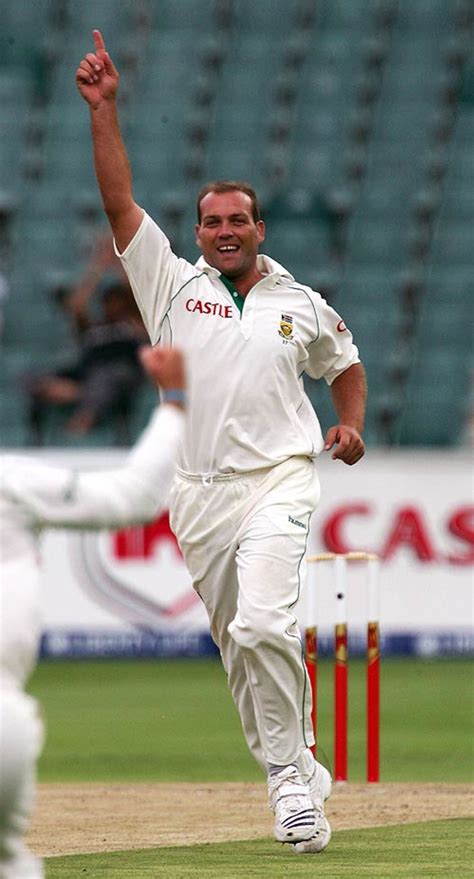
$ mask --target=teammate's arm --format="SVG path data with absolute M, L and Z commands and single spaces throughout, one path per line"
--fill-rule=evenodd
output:
M 136 203 L 133 197 L 131 169 L 121 133 L 117 109 L 116 98 L 119 81 L 119 75 L 107 51 L 100 31 L 94 29 L 93 34 L 95 51 L 87 54 L 82 60 L 76 72 L 76 81 L 79 92 L 89 105 L 95 167 L 96 175 L 105 211 L 108 217 L 118 249 L 123 252 L 136 233 L 142 221 L 143 211 Z
M 176 349 L 147 346 L 143 346 L 140 351 L 140 359 L 148 375 L 162 395 L 162 401 L 184 411 L 185 405 L 185 372 L 183 355 Z
M 367 390 L 365 371 L 363 366 L 360 362 L 354 364 L 335 378 L 331 385 L 331 393 L 333 404 L 339 418 L 339 423 L 328 430 L 325 440 L 325 450 L 329 450 L 336 444 L 332 457 L 351 465 L 357 462 L 364 454 L 365 450 L 362 435 L 364 421 Z
M 119 528 L 150 521 L 165 508 L 174 475 L 177 456 L 185 426 L 185 404 L 183 397 L 185 389 L 185 367 L 182 354 L 176 349 L 148 348 L 144 354 L 143 363 L 148 375 L 161 391 L 181 394 L 181 399 L 161 405 L 152 413 L 147 426 L 129 453 L 123 465 L 111 470 L 87 472 L 75 472 L 63 467 L 52 467 L 34 459 L 11 455 L 0 456 L 0 505 L 5 516 L 2 504 L 12 502 L 19 515 L 12 517 L 10 528 L 0 527 L 0 556 L 6 556 L 8 546 L 21 548 L 27 531 L 49 527 L 79 529 Z

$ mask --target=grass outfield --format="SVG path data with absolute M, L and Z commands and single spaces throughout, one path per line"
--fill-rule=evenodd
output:
M 472 876 L 473 848 L 472 822 L 460 819 L 442 822 L 431 822 L 352 831 L 340 831 L 334 834 L 332 842 L 326 852 L 315 856 L 295 856 L 290 849 L 269 840 L 117 852 L 104 854 L 53 858 L 47 860 L 47 879 L 70 879 L 74 876 L 106 877 L 110 879 L 186 879 L 190 877 L 204 877 L 208 879 L 256 879 L 285 879 L 289 875 L 303 879 L 346 877 L 350 879 L 390 879 L 422 877 L 455 877 L 459 879 Z
M 260 770 L 249 756 L 220 662 L 216 659 L 147 661 L 45 661 L 40 664 L 28 688 L 41 702 L 47 721 L 47 741 L 39 766 L 39 781 L 154 781 L 260 781 Z M 440 660 L 384 659 L 382 666 L 382 710 L 381 773 L 383 781 L 470 781 L 473 770 L 473 711 L 472 664 L 466 660 Z M 350 716 L 349 779 L 363 782 L 365 770 L 365 682 L 363 661 L 350 661 Z M 321 660 L 319 674 L 319 758 L 332 767 L 332 662 Z

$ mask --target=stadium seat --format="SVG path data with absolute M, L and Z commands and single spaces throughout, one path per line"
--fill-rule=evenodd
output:
M 474 247 L 474 229 L 469 222 L 459 221 L 457 218 L 451 222 L 440 222 L 435 232 L 432 249 L 432 256 L 434 264 L 468 264 L 473 261 Z
M 457 374 L 444 374 L 436 368 L 436 364 L 432 364 L 430 374 L 423 378 L 418 374 L 410 383 L 399 426 L 399 441 L 401 445 L 449 446 L 458 444 L 462 438 L 466 420 L 468 416 L 467 403 L 469 389 L 468 377 Z
M 380 263 L 395 266 L 402 264 L 407 256 L 408 230 L 393 222 L 382 224 L 376 219 L 368 219 L 364 221 L 360 216 L 353 223 L 349 232 L 348 241 L 348 255 L 352 262 L 361 264 Z
M 308 265 L 311 260 L 315 268 L 327 265 L 331 262 L 331 238 L 327 226 L 322 222 L 315 220 L 296 220 L 274 219 L 268 225 L 266 238 L 262 249 L 283 265 L 295 276 L 299 277 L 299 267 Z
M 414 38 L 419 37 L 420 33 L 430 34 L 444 32 L 451 23 L 453 18 L 450 15 L 450 5 L 444 0 L 419 0 L 415 3 L 412 3 L 408 0 L 404 0 L 399 5 L 399 19 L 397 23 L 404 34 L 412 33 Z
M 346 32 L 346 34 L 365 33 L 369 30 L 372 15 L 376 12 L 377 4 L 372 0 L 368 0 L 364 3 L 349 3 L 344 0 L 323 0 L 318 4 L 317 15 L 317 25 L 324 31 Z
M 91 6 L 85 3 L 69 2 L 67 6 L 67 31 L 69 36 L 83 41 L 85 51 L 89 51 L 88 45 L 92 42 L 92 30 L 96 28 L 101 31 L 108 45 L 112 45 L 116 37 L 125 33 L 129 30 L 130 18 L 134 5 L 133 0 L 123 0 L 118 4 L 113 0 L 101 0 Z
M 216 29 L 217 22 L 216 17 L 216 3 L 212 0 L 199 0 L 199 4 L 191 0 L 181 0 L 180 4 L 172 0 L 160 0 L 158 4 L 153 4 L 151 23 L 155 33 L 164 34 L 189 32 L 194 38 L 211 33 Z

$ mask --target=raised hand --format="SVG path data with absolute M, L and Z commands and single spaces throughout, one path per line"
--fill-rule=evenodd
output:
M 92 108 L 96 108 L 105 100 L 110 100 L 114 98 L 118 89 L 119 75 L 105 47 L 104 40 L 99 30 L 93 30 L 93 38 L 95 51 L 87 54 L 82 60 L 76 72 L 76 82 L 79 92 Z

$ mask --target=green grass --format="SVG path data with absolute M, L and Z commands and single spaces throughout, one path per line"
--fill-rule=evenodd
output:
M 29 690 L 40 699 L 47 721 L 47 743 L 38 768 L 40 781 L 96 780 L 150 780 L 175 781 L 261 780 L 261 773 L 247 751 L 222 668 L 218 659 L 143 661 L 46 661 L 39 664 Z M 384 660 L 382 667 L 382 779 L 386 781 L 466 781 L 473 777 L 473 680 L 471 664 L 465 660 Z M 350 661 L 350 779 L 364 780 L 365 766 L 364 726 L 365 722 L 365 686 L 363 661 Z M 332 663 L 322 660 L 319 671 L 319 741 L 321 758 L 332 766 Z
M 295 856 L 288 846 L 281 846 L 269 840 L 117 852 L 113 853 L 53 858 L 47 860 L 47 879 L 70 879 L 75 876 L 114 879 L 184 879 L 191 876 L 206 879 L 250 879 L 257 876 L 266 879 L 287 879 L 288 875 L 297 879 L 313 879 L 317 877 L 346 877 L 350 879 L 390 879 L 424 877 L 455 877 L 459 879 L 472 876 L 472 865 L 474 857 L 472 823 L 465 819 L 451 820 L 335 833 L 330 847 L 319 856 Z

